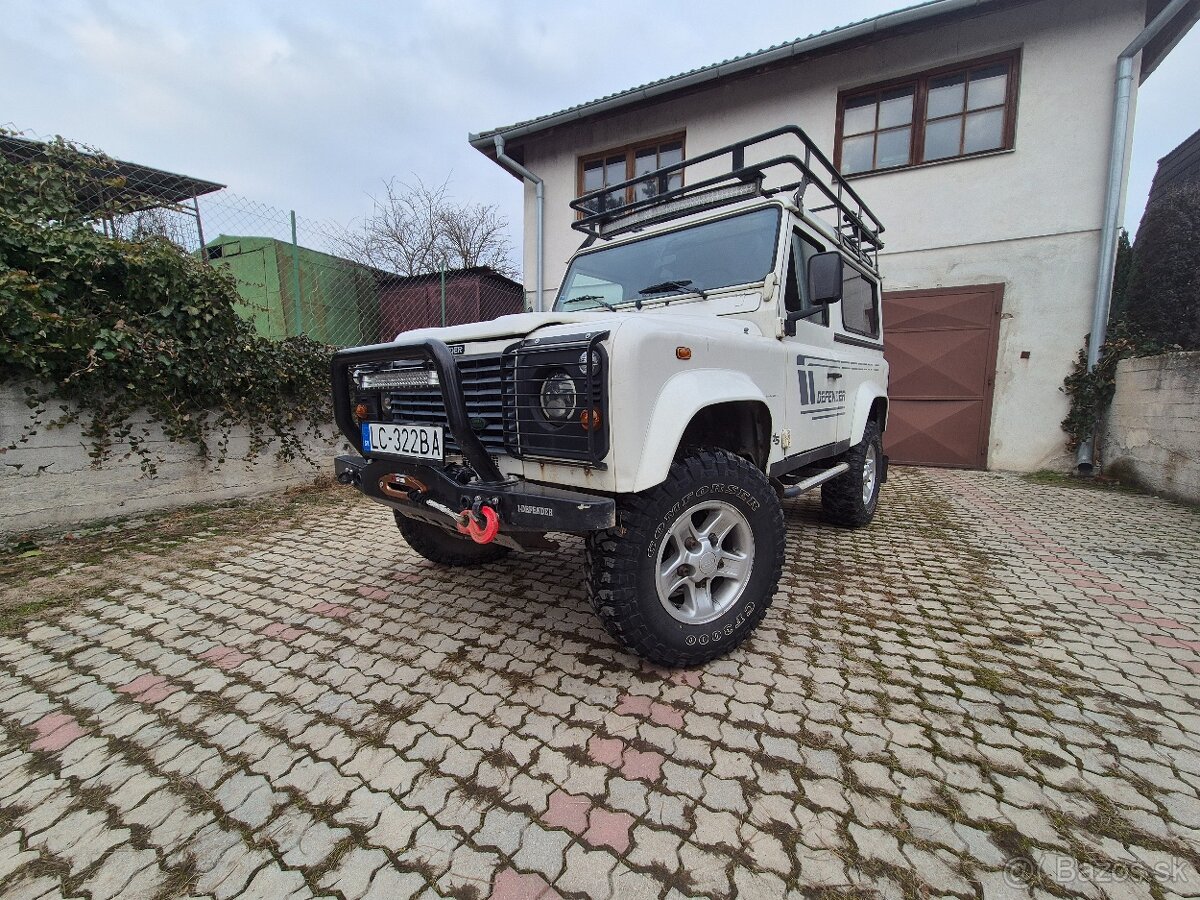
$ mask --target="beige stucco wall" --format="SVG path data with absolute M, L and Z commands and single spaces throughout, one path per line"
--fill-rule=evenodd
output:
M 1103 459 L 1105 472 L 1131 478 L 1144 487 L 1174 498 L 1200 503 L 1200 351 L 1122 360 L 1117 366 L 1115 395 L 1107 417 Z
M 89 456 L 90 443 L 78 422 L 59 428 L 38 427 L 28 439 L 0 455 L 0 535 L 53 526 L 69 526 L 100 519 L 201 503 L 265 495 L 310 482 L 318 475 L 332 473 L 332 459 L 346 444 L 332 424 L 319 435 L 306 436 L 304 447 L 309 459 L 276 460 L 274 443 L 256 456 L 249 453 L 249 433 L 244 426 L 231 430 L 227 458 L 221 466 L 206 465 L 197 456 L 195 446 L 168 441 L 157 426 L 151 426 L 147 446 L 157 463 L 157 474 L 147 477 L 125 443 L 115 444 L 112 455 L 96 468 Z M 21 384 L 0 385 L 0 447 L 17 441 L 24 435 L 31 416 Z M 50 421 L 59 410 L 54 405 L 43 420 Z M 145 423 L 143 415 L 134 421 Z
M 1144 24 L 1144 4 L 1128 0 L 1045 0 L 727 83 L 648 108 L 566 128 L 525 144 L 525 164 L 546 180 L 546 291 L 549 304 L 581 236 L 570 227 L 578 156 L 674 131 L 685 131 L 689 158 L 737 139 L 784 124 L 797 123 L 832 153 L 838 91 L 1019 47 L 1022 55 L 1015 150 L 1011 152 L 853 179 L 855 187 L 885 222 L 887 247 L 881 261 L 888 289 L 905 289 L 1001 282 L 1006 284 L 988 467 L 1026 471 L 1068 463 L 1059 424 L 1067 409 L 1059 387 L 1089 328 L 1102 210 L 1116 56 Z M 533 192 L 526 188 L 524 263 L 527 287 L 534 282 Z

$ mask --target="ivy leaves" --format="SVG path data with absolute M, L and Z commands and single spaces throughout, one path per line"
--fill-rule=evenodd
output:
M 263 451 L 273 440 L 283 458 L 301 454 L 304 436 L 329 422 L 328 373 L 330 349 L 302 336 L 275 342 L 262 338 L 235 312 L 236 291 L 233 280 L 160 237 L 128 242 L 104 235 L 93 224 L 100 212 L 80 213 L 75 198 L 95 193 L 112 161 L 60 140 L 49 144 L 42 158 L 19 165 L 0 158 L 0 333 L 0 380 L 45 384 L 35 397 L 34 429 L 51 401 L 67 401 L 69 410 L 49 425 L 81 418 L 97 463 L 108 456 L 116 442 L 128 442 L 148 473 L 156 468 L 146 419 L 159 424 L 170 439 L 194 443 L 201 458 L 223 461 L 230 426 L 251 425 L 251 454 Z M 122 204 L 137 205 L 137 199 L 126 197 Z M 126 210 L 115 207 L 102 212 L 116 214 Z

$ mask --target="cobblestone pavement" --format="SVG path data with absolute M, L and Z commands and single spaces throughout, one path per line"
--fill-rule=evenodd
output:
M 472 572 L 433 568 L 403 546 L 386 510 L 353 497 L 281 531 L 238 540 L 216 561 L 184 558 L 158 572 L 133 555 L 108 562 L 126 583 L 0 641 L 0 893 L 5 897 L 282 897 L 627 898 L 859 896 L 1200 896 L 1200 520 L 1194 512 L 1143 496 L 1041 485 L 999 474 L 895 470 L 875 525 L 857 533 L 822 526 L 813 498 L 788 503 L 788 561 L 780 591 L 758 635 L 730 657 L 691 671 L 657 671 L 619 652 L 588 609 L 581 585 L 581 543 Z

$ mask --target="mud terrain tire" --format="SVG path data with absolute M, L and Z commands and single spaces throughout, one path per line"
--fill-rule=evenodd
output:
M 431 524 L 404 517 L 399 511 L 394 511 L 397 526 L 405 540 L 413 550 L 426 559 L 442 565 L 460 567 L 488 564 L 503 558 L 510 552 L 509 548 L 494 544 L 477 544 L 468 537 L 455 534 Z
M 694 666 L 728 653 L 749 637 L 769 608 L 782 570 L 785 528 L 779 499 L 762 472 L 746 460 L 722 450 L 697 450 L 673 463 L 664 482 L 650 490 L 618 499 L 617 527 L 588 535 L 587 546 L 589 600 L 609 632 L 627 649 L 656 664 L 672 667 Z
M 862 441 L 848 450 L 842 460 L 851 466 L 848 471 L 822 485 L 821 496 L 823 512 L 826 520 L 834 524 L 846 527 L 861 527 L 870 523 L 874 516 L 879 497 L 881 468 L 883 461 L 881 433 L 877 421 L 871 420 L 867 422 Z

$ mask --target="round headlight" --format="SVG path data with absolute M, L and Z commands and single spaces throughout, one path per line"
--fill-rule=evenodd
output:
M 577 398 L 574 380 L 565 372 L 559 371 L 549 376 L 543 381 L 540 392 L 541 411 L 548 421 L 555 423 L 563 423 L 572 418 L 576 410 Z
M 600 366 L 600 357 L 598 352 L 594 351 L 590 351 L 590 367 L 592 376 L 598 374 Z M 587 376 L 589 365 L 589 351 L 583 351 L 578 360 L 578 366 L 581 373 Z

